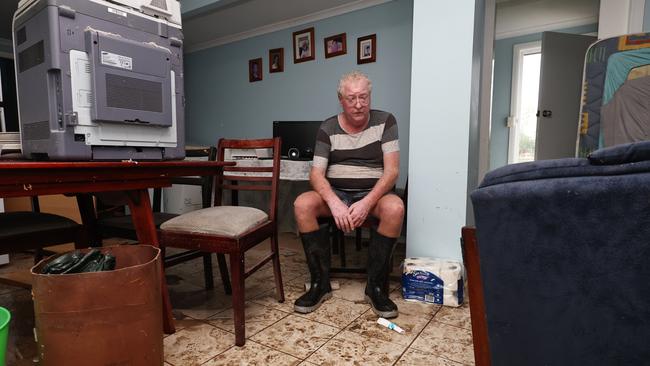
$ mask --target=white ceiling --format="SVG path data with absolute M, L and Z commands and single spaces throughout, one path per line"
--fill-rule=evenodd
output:
M 183 19 L 183 25 L 186 48 L 190 50 L 226 43 L 234 40 L 246 38 L 252 35 L 295 26 L 327 17 L 383 3 L 391 0 L 239 0 L 200 15 L 194 15 L 188 19 Z
M 196 2 L 215 6 L 205 6 L 204 11 L 194 12 L 189 17 L 183 16 L 183 23 L 186 45 L 191 47 L 194 45 L 212 41 L 226 41 L 240 35 L 275 27 L 290 27 L 298 24 L 323 18 L 329 16 L 383 3 L 392 0 L 204 0 Z M 0 0 L 0 38 L 11 39 L 11 20 L 19 0 Z M 182 7 L 185 0 L 180 0 Z
M 600 0 L 502 0 L 497 2 L 495 38 L 500 39 L 513 37 L 550 30 L 554 30 L 596 23 L 598 22 Z
M 201 0 L 202 3 L 214 2 L 217 6 L 198 14 L 194 13 L 189 17 L 184 17 L 183 22 L 186 50 L 198 49 L 226 43 L 264 33 L 292 27 L 340 14 L 387 2 L 392 0 Z M 599 0 L 497 0 L 496 37 L 498 39 L 546 30 L 550 27 L 557 28 L 594 23 L 598 21 Z M 11 39 L 11 18 L 19 0 L 0 0 L 0 38 Z M 188 0 L 181 0 L 181 7 L 183 2 Z
M 226 1 L 220 0 L 228 5 L 213 9 L 185 20 L 183 24 L 187 51 L 197 50 L 251 37 L 256 35 L 291 27 L 351 11 L 393 0 L 232 0 Z M 496 38 L 500 39 L 549 30 L 598 23 L 599 0 L 496 0 L 497 5 L 496 22 Z

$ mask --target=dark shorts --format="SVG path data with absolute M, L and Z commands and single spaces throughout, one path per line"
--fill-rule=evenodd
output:
M 372 190 L 350 191 L 346 191 L 332 188 L 334 193 L 339 197 L 344 204 L 348 207 L 354 203 L 364 198 Z

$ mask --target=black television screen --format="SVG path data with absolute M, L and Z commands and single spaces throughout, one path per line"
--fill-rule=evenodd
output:
M 309 160 L 313 159 L 313 155 L 316 138 L 316 136 L 322 121 L 273 121 L 273 137 L 281 137 L 282 143 L 281 154 L 283 158 L 287 158 L 295 160 Z

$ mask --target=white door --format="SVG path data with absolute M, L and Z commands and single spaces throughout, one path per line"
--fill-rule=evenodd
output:
M 551 32 L 544 32 L 542 36 L 542 50 L 541 59 L 537 130 L 535 148 L 535 160 L 575 157 L 577 138 L 583 70 L 585 54 L 589 45 L 595 41 L 597 37 Z

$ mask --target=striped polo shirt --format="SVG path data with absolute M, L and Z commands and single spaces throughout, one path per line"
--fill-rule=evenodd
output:
M 342 129 L 338 121 L 338 115 L 329 118 L 323 122 L 317 134 L 314 153 L 313 166 L 326 169 L 326 176 L 332 187 L 341 190 L 355 191 L 372 189 L 383 173 L 383 154 L 392 152 L 399 151 L 398 134 L 398 128 L 395 117 L 390 113 L 378 110 L 371 110 L 368 126 L 361 132 L 354 134 L 349 134 Z

